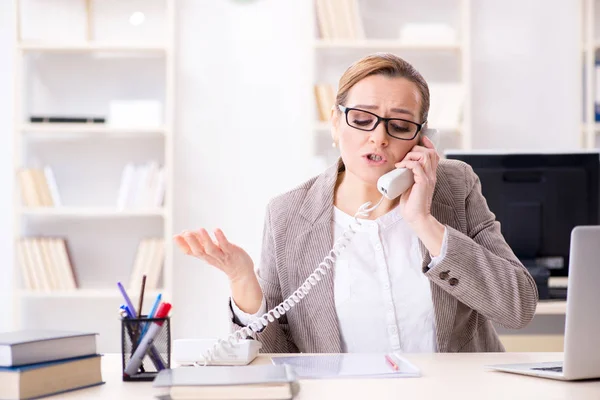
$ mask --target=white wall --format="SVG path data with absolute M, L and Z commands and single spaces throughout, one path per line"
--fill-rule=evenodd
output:
M 567 0 L 504 0 L 473 0 L 472 48 L 473 148 L 484 148 L 564 150 L 580 147 L 581 98 L 580 27 L 579 1 Z
M 175 232 L 203 227 L 211 230 L 219 226 L 231 240 L 249 251 L 255 261 L 259 258 L 265 207 L 269 198 L 300 183 L 308 174 L 312 113 L 311 40 L 312 36 L 311 1 L 282 2 L 277 0 L 205 2 L 187 0 L 179 2 L 180 22 L 177 97 L 177 140 L 175 146 Z M 176 316 L 174 320 L 174 336 L 207 336 L 226 333 L 228 328 L 226 310 L 228 287 L 224 275 L 194 259 L 175 254 Z

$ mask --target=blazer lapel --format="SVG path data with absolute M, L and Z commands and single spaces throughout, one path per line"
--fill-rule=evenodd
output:
M 332 221 L 334 188 L 337 180 L 338 173 L 343 166 L 339 158 L 337 163 L 329 168 L 325 173 L 319 176 L 306 195 L 304 203 L 300 207 L 301 222 L 287 258 L 297 266 L 292 269 L 290 283 L 294 289 L 299 286 L 318 268 L 333 246 L 333 232 Z M 303 318 L 307 318 L 320 334 L 318 337 L 307 337 L 306 341 L 322 352 L 340 353 L 342 350 L 338 319 L 334 299 L 334 270 L 332 267 L 327 273 L 297 306 Z

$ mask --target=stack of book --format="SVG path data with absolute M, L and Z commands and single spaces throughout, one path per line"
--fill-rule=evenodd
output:
M 364 29 L 357 0 L 316 0 L 316 10 L 320 37 L 327 40 L 336 39 L 365 39 Z
M 0 400 L 16 400 L 29 399 L 56 394 L 98 385 L 103 383 L 101 369 L 101 356 L 97 354 L 96 333 L 91 333 L 42 330 L 38 331 L 20 331 L 0 333 Z
M 23 278 L 24 288 L 28 290 L 41 291 L 66 290 L 75 290 L 78 286 L 75 273 L 70 258 L 66 242 L 64 238 L 46 237 L 25 237 L 18 240 L 17 245 L 17 257 Z
M 30 207 L 54 207 L 61 206 L 61 201 L 53 170 L 47 166 L 43 168 L 23 168 L 19 170 L 17 174 L 21 191 L 21 197 L 23 205 Z
M 318 115 L 320 121 L 328 121 L 331 114 L 331 110 L 335 103 L 335 95 L 334 86 L 327 84 L 315 84 L 314 87 L 314 91 Z
M 147 276 L 147 280 L 144 287 L 149 290 L 158 289 L 159 280 L 164 261 L 165 248 L 164 243 L 164 239 L 160 238 L 146 238 L 141 240 L 137 250 L 130 279 L 129 286 L 130 290 L 138 290 L 142 281 L 143 276 Z
M 137 208 L 151 208 L 160 207 L 163 205 L 165 190 L 165 172 L 164 167 L 159 166 L 157 162 L 152 161 L 141 165 L 136 165 L 130 162 L 123 168 L 117 202 L 118 209 Z

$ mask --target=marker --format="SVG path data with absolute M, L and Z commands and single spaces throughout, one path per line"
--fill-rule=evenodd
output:
M 156 321 L 151 323 L 150 327 L 137 348 L 131 357 L 123 373 L 128 377 L 134 375 L 142 364 L 145 355 L 149 347 L 153 345 L 154 340 L 162 328 L 164 321 Z M 171 309 L 171 303 L 162 303 L 157 312 L 155 318 L 166 318 Z

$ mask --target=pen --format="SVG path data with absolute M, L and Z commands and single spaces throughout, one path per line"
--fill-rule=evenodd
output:
M 385 358 L 387 361 L 395 371 L 398 371 L 399 367 L 398 366 L 388 354 L 387 355 L 386 353 Z
M 135 308 L 134 307 L 121 282 L 117 283 L 119 289 L 121 292 L 123 297 L 124 297 L 126 304 L 130 311 L 133 319 L 137 317 Z
M 153 341 L 162 328 L 164 321 L 156 321 L 151 323 L 151 325 L 147 333 L 143 338 L 136 350 L 132 355 L 124 370 L 123 374 L 126 376 L 130 376 L 136 373 L 136 372 L 142 363 L 144 357 L 149 347 L 153 345 Z M 162 303 L 159 308 L 156 314 L 156 318 L 165 318 L 169 314 L 171 307 L 171 303 Z
M 154 318 L 154 316 L 157 310 L 159 305 L 162 298 L 162 294 L 159 293 L 157 296 L 149 314 L 148 315 L 148 319 L 150 319 Z M 141 337 L 143 337 L 147 331 L 148 327 L 149 327 L 149 323 L 145 323 L 143 328 L 142 330 Z
M 142 313 L 142 309 L 144 294 L 146 279 L 146 275 L 143 275 L 142 280 L 141 291 L 140 289 L 139 304 L 138 311 L 137 315 L 141 318 L 143 314 Z

